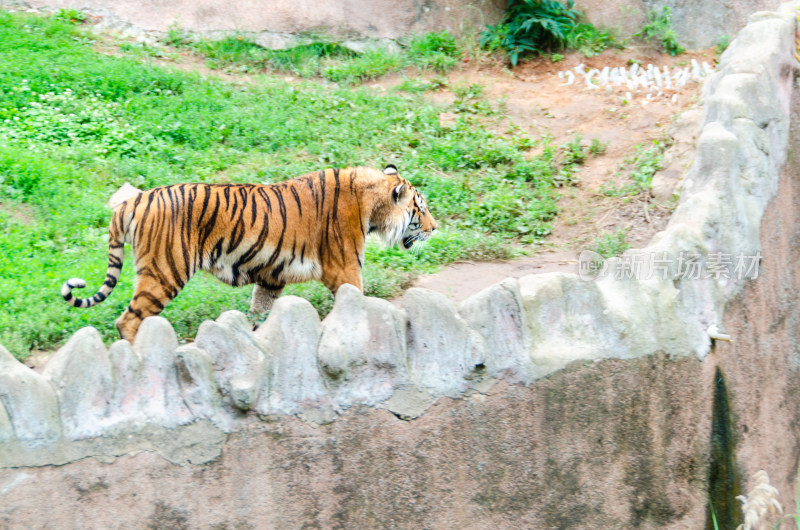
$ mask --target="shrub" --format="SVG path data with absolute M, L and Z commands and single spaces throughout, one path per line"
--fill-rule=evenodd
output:
M 507 52 L 512 65 L 516 65 L 520 56 L 526 53 L 540 54 L 552 50 L 563 49 L 567 44 L 567 35 L 576 25 L 581 12 L 573 8 L 574 1 L 568 0 L 567 5 L 555 0 L 510 0 L 504 22 L 496 26 L 488 26 L 481 36 L 481 44 L 490 49 L 504 48 Z
M 648 13 L 649 22 L 637 33 L 633 36 L 641 38 L 646 41 L 655 41 L 660 47 L 664 51 L 672 56 L 679 55 L 686 50 L 677 41 L 677 37 L 671 26 L 671 9 L 667 6 L 663 6 L 661 11 L 653 10 Z

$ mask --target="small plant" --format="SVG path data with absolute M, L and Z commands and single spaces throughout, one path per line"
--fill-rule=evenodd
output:
M 639 32 L 633 35 L 647 41 L 655 41 L 660 45 L 661 49 L 672 56 L 679 55 L 686 50 L 677 41 L 677 37 L 671 26 L 671 9 L 667 6 L 663 6 L 661 11 L 653 10 L 648 13 L 649 22 Z
M 626 238 L 630 228 L 621 228 L 612 233 L 606 232 L 597 238 L 593 249 L 596 253 L 607 259 L 613 257 L 620 256 L 631 247 Z
M 592 139 L 591 144 L 589 147 L 589 152 L 594 156 L 598 156 L 604 153 L 608 147 L 608 143 L 601 142 L 600 140 L 595 138 L 596 139 Z
M 665 143 L 654 140 L 653 145 L 646 149 L 640 146 L 636 146 L 636 152 L 634 157 L 625 160 L 625 163 L 634 166 L 632 171 L 630 177 L 639 188 L 643 190 L 649 190 L 651 186 L 653 177 L 657 171 L 661 169 L 661 165 L 663 158 L 663 153 L 667 146 Z
M 58 19 L 74 24 L 81 24 L 87 21 L 88 17 L 86 13 L 76 9 L 60 9 L 55 16 Z
M 621 48 L 622 44 L 618 41 L 610 31 L 604 29 L 600 29 L 590 24 L 581 23 L 572 27 L 566 35 L 566 47 L 577 50 L 588 58 L 598 55 L 607 49 L 612 47 Z
M 458 62 L 460 52 L 454 36 L 445 31 L 438 33 L 429 33 L 412 39 L 407 48 L 408 59 L 412 65 L 425 69 L 432 69 L 442 74 L 453 68 Z
M 483 86 L 477 83 L 473 83 L 468 85 L 457 86 L 453 88 L 455 99 L 453 105 L 453 111 L 460 113 L 470 113 L 475 114 L 490 115 L 495 112 L 490 103 L 485 95 Z
M 481 36 L 481 45 L 491 50 L 505 49 L 513 66 L 517 64 L 521 56 L 527 53 L 539 54 L 552 50 L 560 50 L 566 46 L 568 33 L 576 24 L 581 12 L 573 8 L 575 2 L 568 0 L 566 5 L 558 1 L 550 0 L 510 0 L 504 21 L 496 26 L 488 26 Z
M 732 39 L 729 35 L 721 35 L 717 40 L 715 54 L 720 55 L 725 51 L 730 44 Z
M 551 61 L 555 63 L 561 62 L 565 57 L 564 55 L 556 53 L 552 53 L 550 57 Z
M 184 46 L 191 42 L 190 36 L 177 22 L 173 22 L 169 27 L 165 41 L 166 44 L 177 47 Z

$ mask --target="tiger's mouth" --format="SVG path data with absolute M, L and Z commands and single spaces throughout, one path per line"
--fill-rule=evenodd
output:
M 402 239 L 402 245 L 405 250 L 409 250 L 413 246 L 415 242 L 420 241 L 425 241 L 430 237 L 431 233 L 429 232 L 420 232 L 415 234 L 406 236 Z

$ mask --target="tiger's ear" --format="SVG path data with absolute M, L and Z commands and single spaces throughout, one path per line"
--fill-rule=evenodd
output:
M 406 188 L 405 184 L 401 184 L 394 188 L 392 192 L 392 198 L 395 203 L 399 202 L 400 198 L 404 195 Z
M 387 175 L 397 175 L 398 173 L 397 167 L 391 164 L 389 164 L 384 168 L 383 173 Z

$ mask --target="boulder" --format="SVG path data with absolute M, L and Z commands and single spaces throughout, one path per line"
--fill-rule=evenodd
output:
M 85 327 L 74 334 L 69 340 L 48 362 L 43 373 L 58 393 L 62 424 L 65 437 L 73 440 L 101 436 L 108 424 L 114 388 L 110 358 L 98 331 L 92 327 Z
M 482 337 L 476 332 L 470 329 L 466 322 L 459 316 L 454 304 L 442 294 L 422 288 L 412 288 L 407 291 L 404 297 L 404 307 L 408 317 L 408 364 L 412 382 L 432 394 L 445 395 L 455 395 L 465 390 L 474 376 L 480 373 L 485 366 L 487 353 L 486 345 Z
M 14 358 L 4 347 L 0 346 L 0 401 L 13 429 L 14 437 L 28 447 L 35 448 L 51 445 L 60 439 L 62 430 L 57 396 L 55 390 L 44 377 L 26 367 Z M 5 432 L 7 437 L 7 428 L 0 427 Z M 0 426 L 4 423 L 0 418 Z
M 317 349 L 321 332 L 321 325 L 317 312 L 309 302 L 301 298 L 289 295 L 278 298 L 266 321 L 259 327 L 255 334 L 262 342 L 269 352 L 265 375 L 269 382 L 268 387 L 263 388 L 254 410 L 262 414 L 271 414 L 277 412 L 296 414 L 308 408 L 321 408 L 333 410 L 318 364 Z
M 215 379 L 220 390 L 225 397 L 227 404 L 246 411 L 253 407 L 257 400 L 260 392 L 268 392 L 268 379 L 264 375 L 267 371 L 267 353 L 264 345 L 251 330 L 246 318 L 240 311 L 226 311 L 215 322 L 207 321 L 202 323 L 196 336 L 195 345 L 205 351 L 213 362 Z
M 487 374 L 492 377 L 500 377 L 507 375 L 510 380 L 530 381 L 530 355 L 531 341 L 518 281 L 511 277 L 499 283 L 489 287 L 465 300 L 460 306 L 459 314 L 469 326 L 480 334 L 486 345 L 486 354 L 485 363 Z
M 141 361 L 136 382 L 140 416 L 145 421 L 167 427 L 174 427 L 192 421 L 192 414 L 183 401 L 179 385 L 176 364 L 177 337 L 170 323 L 162 317 L 147 317 L 140 326 L 132 350 Z
M 347 283 L 338 289 L 333 309 L 322 324 L 319 346 L 319 365 L 333 394 L 334 401 L 340 406 L 348 406 L 355 403 L 374 404 L 391 396 L 394 388 L 408 382 L 408 371 L 406 365 L 406 322 L 404 314 L 388 301 L 363 296 L 360 290 Z
M 208 419 L 224 431 L 230 431 L 231 425 L 230 417 L 223 411 L 222 398 L 214 377 L 214 369 L 212 359 L 205 351 L 199 348 L 194 344 L 188 344 L 178 348 L 176 352 L 176 366 L 178 374 L 178 380 L 184 403 L 188 408 L 195 419 Z

